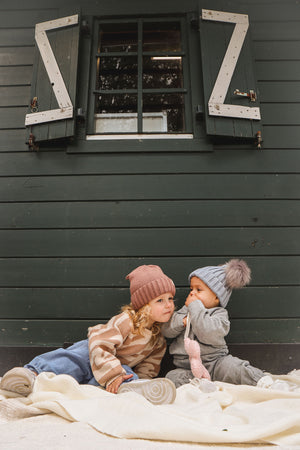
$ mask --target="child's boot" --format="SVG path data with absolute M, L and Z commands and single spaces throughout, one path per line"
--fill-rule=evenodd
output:
M 36 376 L 34 372 L 27 368 L 21 367 L 15 367 L 4 374 L 0 382 L 0 389 L 9 391 L 25 396 L 29 395 L 32 391 Z
M 203 393 L 209 393 L 214 392 L 219 390 L 219 388 L 211 381 L 205 378 L 195 378 L 190 381 L 190 383 L 191 385 L 196 387 L 200 389 Z
M 273 390 L 279 390 L 289 392 L 300 392 L 300 387 L 296 384 L 285 380 L 279 379 L 272 380 L 274 379 L 269 375 L 266 375 L 259 379 L 257 383 L 257 387 L 261 388 L 265 388 Z
M 124 383 L 119 387 L 118 394 L 132 391 L 137 393 L 145 397 L 149 401 L 155 405 L 167 404 L 173 403 L 176 397 L 176 388 L 173 382 L 166 378 L 158 378 L 150 380 L 141 380 L 141 379 Z

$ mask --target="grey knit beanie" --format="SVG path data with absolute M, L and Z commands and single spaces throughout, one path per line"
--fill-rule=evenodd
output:
M 170 292 L 174 296 L 176 291 L 174 283 L 162 270 L 159 266 L 153 265 L 140 265 L 125 277 L 130 281 L 131 302 L 134 309 L 137 310 L 155 298 L 163 294 Z
M 223 265 L 217 266 L 208 266 L 196 269 L 188 277 L 190 283 L 191 278 L 195 276 L 204 282 L 217 296 L 220 302 L 220 305 L 225 308 L 228 302 L 232 292 L 232 289 L 237 289 L 241 288 L 250 282 L 251 276 L 251 271 L 247 264 L 244 260 L 232 259 Z

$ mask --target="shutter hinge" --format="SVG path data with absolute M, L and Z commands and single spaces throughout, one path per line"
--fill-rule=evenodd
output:
M 196 108 L 196 117 L 198 118 L 202 118 L 204 114 L 204 110 L 202 105 L 197 105 Z
M 235 89 L 234 91 L 234 95 L 243 97 L 247 97 L 252 102 L 256 102 L 257 98 L 256 92 L 253 90 L 249 90 L 249 92 L 242 92 L 238 90 L 240 89 Z
M 38 101 L 37 97 L 33 97 L 32 101 L 31 99 L 30 107 L 31 113 L 39 112 L 38 111 Z
M 261 150 L 262 146 L 262 141 L 263 143 L 262 136 L 261 130 L 260 132 L 259 130 L 256 134 L 256 145 L 259 150 Z
M 201 16 L 199 16 L 196 14 L 195 14 L 191 17 L 190 22 L 191 28 L 195 30 L 199 30 L 199 25 Z
M 36 144 L 35 137 L 33 134 L 34 133 L 30 133 L 28 140 L 27 142 L 26 140 L 26 144 L 28 145 L 29 150 L 33 151 L 37 151 L 39 150 L 39 146 Z
M 87 20 L 83 19 L 81 22 L 81 26 L 80 31 L 81 29 L 81 34 L 86 37 L 90 37 L 91 32 L 89 22 Z
M 85 121 L 86 117 L 86 115 L 83 109 L 84 108 L 78 108 L 76 112 L 76 117 L 78 121 L 83 122 Z

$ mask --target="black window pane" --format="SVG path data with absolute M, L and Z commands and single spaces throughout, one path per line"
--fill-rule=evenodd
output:
M 183 88 L 182 58 L 181 57 L 143 57 L 143 88 Z
M 110 57 L 103 57 L 101 55 L 97 62 L 98 69 L 97 84 L 97 89 L 105 90 L 120 89 L 137 89 L 137 59 L 135 56 L 117 57 L 118 56 Z
M 137 44 L 138 40 L 137 29 L 137 23 L 119 23 L 117 24 L 104 24 L 100 25 L 99 30 L 99 41 L 98 52 L 114 52 L 137 51 Z
M 100 113 L 133 112 L 137 112 L 137 96 L 130 94 L 105 94 L 97 96 L 96 107 L 96 113 Z
M 175 93 L 173 94 L 143 94 L 143 113 L 163 113 L 166 117 L 166 122 L 165 129 L 155 131 L 178 132 L 185 132 L 184 107 L 184 95 Z
M 137 96 L 130 94 L 119 95 L 113 94 L 106 94 L 97 96 L 95 116 L 95 133 L 137 133 Z
M 168 51 L 172 52 L 181 50 L 180 23 L 178 22 L 145 22 L 143 26 L 143 51 L 155 52 L 162 51 L 164 52 Z

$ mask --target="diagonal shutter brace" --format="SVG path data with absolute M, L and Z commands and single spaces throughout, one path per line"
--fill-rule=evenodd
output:
M 234 30 L 219 72 L 212 92 L 208 104 L 209 114 L 216 116 L 232 117 L 259 120 L 261 119 L 260 112 L 260 108 L 256 107 L 249 107 L 240 105 L 224 104 L 225 98 L 235 69 L 247 32 L 249 25 L 248 15 L 202 9 L 202 20 L 206 20 L 233 23 L 235 24 Z
M 59 109 L 55 109 L 27 114 L 25 118 L 25 125 L 27 126 L 52 121 L 60 120 L 73 117 L 73 106 L 63 79 L 49 41 L 47 36 L 46 31 L 73 25 L 78 24 L 78 14 L 62 18 L 37 24 L 35 30 L 35 39 L 41 55 L 44 64 L 59 107 Z

